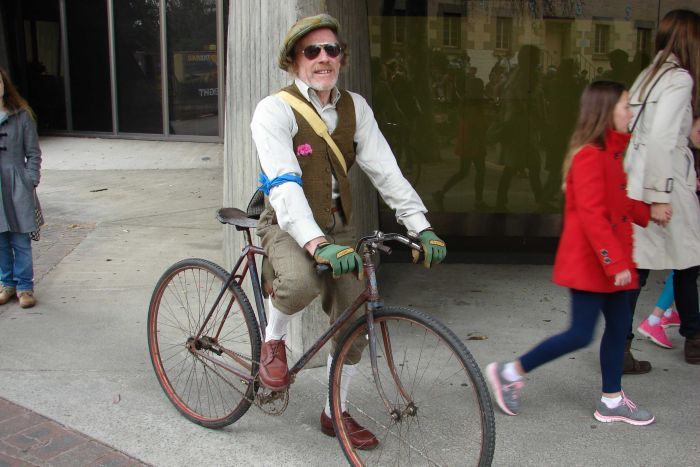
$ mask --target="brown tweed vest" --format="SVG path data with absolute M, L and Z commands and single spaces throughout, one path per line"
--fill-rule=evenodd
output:
M 312 211 L 316 223 L 323 229 L 329 224 L 332 218 L 332 190 L 331 173 L 335 177 L 339 185 L 341 207 L 348 223 L 352 214 L 352 200 L 349 180 L 333 152 L 323 138 L 316 134 L 309 123 L 297 112 L 293 110 L 299 130 L 293 139 L 293 149 L 302 171 L 302 187 Z M 356 121 L 354 105 L 352 98 L 348 92 L 341 90 L 341 96 L 336 105 L 338 116 L 338 122 L 335 130 L 331 135 L 343 155 L 349 172 L 355 160 L 354 136 L 356 127 Z M 305 98 L 294 84 L 282 89 L 306 102 Z M 306 155 L 302 155 L 304 145 L 310 145 L 311 153 Z

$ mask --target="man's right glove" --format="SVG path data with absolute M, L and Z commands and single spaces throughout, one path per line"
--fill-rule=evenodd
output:
M 318 246 L 314 253 L 314 259 L 319 264 L 328 264 L 332 269 L 333 277 L 336 278 L 343 274 L 355 271 L 359 281 L 363 276 L 363 264 L 361 258 L 353 248 L 336 244 L 326 243 Z
M 422 246 L 424 255 L 423 263 L 426 268 L 428 268 L 443 261 L 446 256 L 446 243 L 438 237 L 431 229 L 425 229 L 417 236 Z M 413 262 L 415 263 L 419 261 L 420 252 L 412 249 Z

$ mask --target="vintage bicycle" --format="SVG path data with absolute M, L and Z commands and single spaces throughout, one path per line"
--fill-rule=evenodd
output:
M 433 316 L 415 309 L 385 306 L 380 298 L 374 258 L 375 252 L 392 253 L 385 243 L 396 242 L 417 250 L 422 248 L 416 239 L 401 234 L 376 232 L 359 240 L 356 251 L 362 255 L 366 288 L 318 340 L 290 369 L 291 381 L 332 336 L 340 330 L 361 306 L 366 313 L 348 328 L 337 344 L 328 384 L 334 428 L 344 454 L 351 465 L 490 465 L 493 457 L 495 438 L 495 424 L 491 400 L 480 369 L 463 342 Z M 261 346 L 267 321 L 255 256 L 265 255 L 264 250 L 252 243 L 251 231 L 258 222 L 237 208 L 221 208 L 216 219 L 243 232 L 246 242 L 231 273 L 211 261 L 195 258 L 179 261 L 166 270 L 155 287 L 149 307 L 148 332 L 149 353 L 157 377 L 170 402 L 190 421 L 209 428 L 220 428 L 236 422 L 253 404 L 268 414 L 280 414 L 288 406 L 289 390 L 273 392 L 261 386 L 257 378 Z M 356 420 L 376 435 L 380 444 L 373 451 L 354 448 L 342 419 L 340 385 L 345 357 L 358 339 L 368 341 L 346 398 L 346 404 Z M 255 312 L 241 286 L 247 275 L 250 279 L 255 305 Z

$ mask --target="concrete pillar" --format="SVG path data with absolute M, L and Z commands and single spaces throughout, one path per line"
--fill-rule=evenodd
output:
M 277 67 L 277 55 L 287 30 L 299 18 L 326 12 L 340 20 L 342 38 L 348 43 L 351 55 L 350 65 L 341 75 L 340 86 L 355 91 L 370 99 L 371 95 L 368 24 L 365 2 L 349 0 L 288 0 L 281 2 L 277 0 L 238 0 L 230 3 L 226 79 L 226 97 L 223 206 L 245 208 L 258 183 L 259 164 L 249 125 L 256 104 L 263 98 L 291 82 L 291 77 Z M 292 321 L 287 342 L 292 351 L 290 361 L 298 359 L 328 327 L 328 319 L 321 309 L 320 301 L 316 300 Z M 362 171 L 353 169 L 351 173 L 355 209 L 354 224 L 361 235 L 376 228 L 378 218 L 376 194 Z M 227 269 L 235 264 L 243 243 L 243 236 L 234 229 L 225 227 L 224 240 L 224 254 Z M 310 366 L 324 365 L 328 351 L 321 350 Z M 252 289 L 246 286 L 246 292 L 253 301 Z

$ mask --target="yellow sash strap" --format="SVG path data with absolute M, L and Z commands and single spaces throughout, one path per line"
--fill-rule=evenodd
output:
M 327 126 L 314 110 L 306 103 L 300 99 L 286 91 L 280 91 L 277 95 L 290 105 L 295 110 L 309 123 L 316 134 L 325 140 L 343 169 L 344 175 L 347 175 L 347 166 L 344 158 L 335 142 L 329 134 Z

